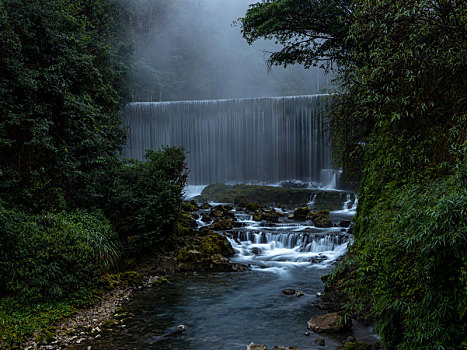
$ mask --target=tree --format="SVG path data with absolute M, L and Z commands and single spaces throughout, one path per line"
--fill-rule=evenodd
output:
M 115 35 L 114 27 L 124 20 L 121 10 L 109 1 L 104 0 L 82 1 L 43 1 L 29 0 L 21 2 L 0 1 L 0 37 L 2 52 L 0 59 L 1 74 L 0 103 L 2 117 L 0 127 L 0 197 L 19 203 L 24 203 L 29 209 L 37 212 L 46 209 L 63 209 L 66 204 L 76 207 L 79 193 L 90 192 L 88 186 L 92 181 L 91 172 L 101 167 L 103 158 L 114 157 L 124 140 L 125 133 L 121 125 L 119 111 L 126 93 L 123 88 L 128 70 L 128 63 L 131 53 L 131 45 Z
M 296 63 L 302 64 L 307 68 L 318 65 L 322 65 L 326 68 L 331 68 L 333 63 L 343 63 L 352 59 L 349 53 L 350 48 L 346 40 L 350 26 L 353 20 L 352 0 L 263 0 L 262 2 L 251 5 L 245 16 L 239 20 L 241 25 L 244 38 L 251 44 L 257 39 L 262 38 L 273 40 L 282 46 L 281 50 L 271 53 L 269 61 L 269 65 L 281 65 L 285 66 Z

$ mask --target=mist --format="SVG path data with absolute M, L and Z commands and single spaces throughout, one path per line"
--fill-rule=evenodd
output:
M 259 41 L 250 46 L 242 36 L 240 27 L 233 22 L 245 14 L 249 5 L 257 1 L 247 0 L 132 0 L 129 5 L 136 21 L 134 36 L 135 40 L 134 85 L 133 101 L 161 101 L 281 96 L 312 94 L 326 91 L 330 86 L 331 78 L 318 68 L 304 69 L 298 65 L 285 68 L 273 66 L 268 72 L 267 62 L 268 52 L 275 50 L 275 45 L 269 41 Z

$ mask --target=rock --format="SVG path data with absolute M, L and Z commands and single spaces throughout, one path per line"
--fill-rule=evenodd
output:
M 187 328 L 185 325 L 178 325 L 176 328 L 175 332 L 180 333 L 188 329 Z
M 303 296 L 305 294 L 301 291 L 298 291 L 297 293 L 297 297 Z
M 255 255 L 260 255 L 264 252 L 259 248 L 255 247 L 253 249 L 252 247 L 251 253 Z
M 310 336 L 310 332 L 305 332 L 305 334 L 304 332 L 305 336 Z
M 349 227 L 351 222 L 349 221 L 351 220 L 341 220 L 339 224 L 340 227 Z
M 206 223 L 210 223 L 212 220 L 209 214 L 207 213 L 203 213 L 201 216 L 201 221 Z
M 182 209 L 186 211 L 194 211 L 198 210 L 198 204 L 193 200 L 189 201 L 191 202 L 185 202 L 187 201 L 182 202 Z
M 262 219 L 262 212 L 261 210 L 257 210 L 253 213 L 252 218 L 252 220 L 257 221 L 261 221 Z
M 310 260 L 311 263 L 316 264 L 321 262 L 327 259 L 327 257 L 323 255 L 319 255 L 314 258 Z
M 333 227 L 332 223 L 329 218 L 329 210 L 323 210 L 319 211 L 310 211 L 307 216 L 307 219 L 311 219 L 316 227 Z
M 348 336 L 345 341 L 346 342 L 356 342 L 356 340 L 354 336 Z
M 325 344 L 325 338 L 321 337 L 317 338 L 314 341 L 314 343 L 319 344 L 317 345 L 324 346 Z
M 232 229 L 233 225 L 234 219 L 230 217 L 219 217 L 210 225 L 210 229 L 213 230 L 223 230 Z
M 302 221 L 307 220 L 307 216 L 309 215 L 310 211 L 311 210 L 307 207 L 302 207 L 300 208 L 296 208 L 294 211 L 293 219 Z
M 367 343 L 361 342 L 349 342 L 344 345 L 345 346 L 339 347 L 335 350 L 372 350 L 373 348 L 373 346 Z
M 211 208 L 211 205 L 208 203 L 206 202 L 204 203 L 198 208 L 203 209 L 207 209 Z
M 297 292 L 293 289 L 285 289 L 281 291 L 283 292 L 282 293 L 286 295 L 293 295 Z
M 227 238 L 214 232 L 209 230 L 205 230 L 205 235 L 193 245 L 180 249 L 177 256 L 178 268 L 181 271 L 214 271 L 218 272 L 227 271 L 240 271 L 245 270 L 249 267 L 233 263 L 227 258 L 235 254 L 235 252 L 228 241 Z
M 284 205 L 297 207 L 309 202 L 310 198 L 315 197 L 314 208 L 319 209 L 340 210 L 347 197 L 347 193 L 340 191 L 324 191 L 301 188 L 289 188 L 269 186 L 253 185 L 235 185 L 213 184 L 206 187 L 198 199 L 201 201 L 232 202 L 236 203 L 238 207 L 246 207 L 247 203 L 255 203 L 268 206 L 277 205 Z
M 235 216 L 233 212 L 230 211 L 232 207 L 230 206 L 229 206 L 218 205 L 212 208 L 211 207 L 210 215 L 211 217 L 216 218 L 222 217 L 224 216 L 231 217 L 233 218 Z
M 95 339 L 97 339 L 101 338 L 101 334 L 97 334 L 95 337 Z
M 273 349 L 274 350 L 300 350 L 300 348 L 295 346 L 287 347 L 283 346 L 279 346 L 275 345 Z
M 256 344 L 253 342 L 252 342 L 247 346 L 247 350 L 268 350 L 266 346 L 267 345 L 261 344 Z
M 279 216 L 280 218 L 281 214 L 277 212 L 272 208 L 267 210 L 261 215 L 261 220 L 264 220 L 270 223 L 277 223 L 279 220 Z
M 297 189 L 306 188 L 311 185 L 310 184 L 310 183 L 297 180 L 291 180 L 287 181 L 282 181 L 280 184 L 281 187 L 288 188 L 292 188 Z
M 317 297 L 321 297 L 325 294 L 321 292 L 317 292 L 316 295 Z
M 331 313 L 323 315 L 319 315 L 314 317 L 308 321 L 308 328 L 315 332 L 321 332 L 326 333 L 339 332 L 347 329 L 351 327 L 352 323 L 350 319 L 345 320 L 344 316 L 340 315 L 339 313 L 335 312 L 336 313 Z
M 150 276 L 148 279 L 147 283 L 149 284 L 153 284 L 159 282 L 159 280 L 162 278 L 158 276 Z
M 250 212 L 262 211 L 262 206 L 259 204 L 252 202 L 248 202 L 248 204 L 246 206 L 246 210 Z

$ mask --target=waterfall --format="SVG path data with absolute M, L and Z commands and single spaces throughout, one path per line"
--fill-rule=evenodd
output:
M 322 172 L 322 169 L 331 169 L 331 157 L 325 117 L 329 96 L 325 95 L 194 101 L 166 102 L 137 102 L 128 104 L 125 109 L 124 124 L 129 129 L 129 138 L 124 150 L 124 156 L 143 160 L 145 149 L 159 149 L 164 146 L 183 146 L 187 152 L 187 163 L 190 170 L 188 183 L 197 185 L 220 182 L 227 183 L 248 183 L 252 182 L 275 183 L 280 181 L 294 179 L 329 186 L 334 179 L 329 176 L 329 171 Z

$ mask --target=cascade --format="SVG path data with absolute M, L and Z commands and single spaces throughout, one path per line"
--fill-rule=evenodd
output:
M 128 104 L 125 109 L 124 124 L 129 129 L 129 138 L 124 150 L 124 156 L 142 160 L 146 149 L 159 149 L 164 146 L 183 146 L 187 152 L 187 163 L 190 170 L 188 182 L 193 185 L 209 184 L 218 182 L 229 183 L 275 183 L 285 180 L 295 179 L 331 187 L 335 187 L 335 179 L 329 171 L 332 167 L 328 133 L 325 118 L 329 95 L 302 96 L 219 100 L 164 102 L 137 102 Z

